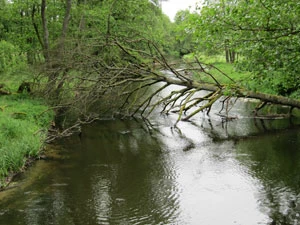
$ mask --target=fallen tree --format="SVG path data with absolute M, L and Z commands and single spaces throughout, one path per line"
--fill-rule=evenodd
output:
M 196 114 L 205 110 L 209 113 L 212 106 L 215 102 L 225 96 L 225 100 L 223 100 L 223 105 L 230 97 L 243 98 L 248 98 L 257 99 L 261 101 L 254 110 L 254 115 L 268 103 L 280 105 L 290 106 L 290 114 L 293 108 L 300 108 L 300 101 L 295 99 L 248 90 L 244 87 L 237 85 L 233 79 L 221 71 L 220 72 L 230 80 L 230 84 L 222 84 L 209 72 L 211 68 L 218 69 L 211 65 L 202 63 L 195 57 L 195 61 L 185 65 L 184 69 L 175 69 L 164 57 L 157 46 L 153 46 L 158 55 L 152 59 L 156 64 L 156 70 L 149 70 L 149 66 L 145 68 L 145 64 L 133 65 L 138 69 L 130 79 L 125 79 L 120 83 L 129 82 L 140 81 L 147 83 L 137 89 L 129 91 L 128 96 L 130 96 L 142 88 L 147 88 L 157 83 L 163 83 L 156 88 L 152 89 L 152 93 L 140 103 L 136 105 L 136 108 L 131 115 L 139 113 L 143 116 L 146 112 L 148 116 L 158 105 L 163 105 L 161 112 L 164 113 L 170 113 L 168 112 L 178 113 L 178 118 L 177 122 L 181 120 L 188 120 Z M 171 85 L 175 85 L 181 88 L 164 96 L 159 99 L 157 95 L 166 89 Z M 118 43 L 116 44 L 129 56 L 133 58 L 136 52 L 126 48 Z M 206 82 L 205 79 L 193 79 L 190 74 L 192 74 L 196 77 L 209 77 L 214 82 Z M 209 92 L 200 97 L 197 93 L 204 90 Z M 131 70 L 124 73 L 132 74 Z
M 209 72 L 211 68 L 218 69 L 213 66 L 202 63 L 196 58 L 193 62 L 187 63 L 180 69 L 178 63 L 170 63 L 164 56 L 158 46 L 146 39 L 133 40 L 118 39 L 111 37 L 104 39 L 93 40 L 93 50 L 97 47 L 97 54 L 91 54 L 91 49 L 85 46 L 78 47 L 78 42 L 74 49 L 65 55 L 65 62 L 49 62 L 57 64 L 55 71 L 45 71 L 47 78 L 51 72 L 56 73 L 55 80 L 50 80 L 58 85 L 49 91 L 49 86 L 53 87 L 53 84 L 46 84 L 43 94 L 54 104 L 58 116 L 64 116 L 59 120 L 65 123 L 66 117 L 70 118 L 70 112 L 74 117 L 74 121 L 78 121 L 82 124 L 103 116 L 105 111 L 112 115 L 133 116 L 140 115 L 145 118 L 160 106 L 161 113 L 178 113 L 178 121 L 183 120 L 188 120 L 204 110 L 208 115 L 212 106 L 222 98 L 223 108 L 229 98 L 249 98 L 261 100 L 254 111 L 254 115 L 268 103 L 289 106 L 291 112 L 293 108 L 300 108 L 300 100 L 253 91 L 237 84 L 230 76 L 219 72 L 230 81 L 226 84 L 220 83 L 215 76 Z M 137 43 L 145 47 L 141 50 L 136 48 Z M 70 127 L 75 127 L 78 131 L 78 126 L 70 125 L 67 129 L 70 134 Z M 169 90 L 169 86 L 176 86 L 176 89 Z M 61 127 L 65 127 L 64 123 Z

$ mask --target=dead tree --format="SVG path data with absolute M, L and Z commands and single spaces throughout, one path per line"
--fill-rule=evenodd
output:
M 65 55 L 72 61 L 63 75 L 63 85 L 59 86 L 62 98 L 57 105 L 57 98 L 55 108 L 62 107 L 66 111 L 76 112 L 79 117 L 91 118 L 100 117 L 106 109 L 111 115 L 134 116 L 139 115 L 145 118 L 156 109 L 160 109 L 161 113 L 178 113 L 177 122 L 190 119 L 204 110 L 208 115 L 212 106 L 223 97 L 251 98 L 260 100 L 263 104 L 257 107 L 256 112 L 268 103 L 289 106 L 293 108 L 300 108 L 300 101 L 294 99 L 252 91 L 237 84 L 227 75 L 218 71 L 230 81 L 225 85 L 218 81 L 210 71 L 211 68 L 219 70 L 211 65 L 201 63 L 196 57 L 194 62 L 186 64 L 183 69 L 177 69 L 178 65 L 170 63 L 164 56 L 158 46 L 146 39 L 130 40 L 105 36 L 94 41 L 91 45 L 93 49 L 78 46 L 70 51 L 73 55 Z M 141 49 L 135 47 L 136 42 L 145 48 Z M 170 86 L 177 87 L 168 92 Z M 97 55 L 93 53 L 97 47 Z M 109 53 L 117 54 L 118 58 Z M 72 125 L 68 127 L 77 127 Z
M 168 62 L 155 44 L 151 43 L 157 54 L 153 60 L 159 64 L 159 70 L 150 70 L 148 65 L 142 64 L 135 64 L 134 68 L 124 68 L 120 75 L 125 77 L 118 82 L 114 83 L 114 87 L 128 83 L 136 82 L 144 84 L 135 89 L 133 89 L 121 94 L 127 94 L 127 104 L 129 98 L 142 89 L 152 86 L 151 93 L 141 101 L 134 105 L 135 109 L 131 115 L 139 113 L 143 116 L 149 115 L 157 106 L 162 105 L 161 113 L 178 113 L 178 118 L 177 122 L 181 120 L 188 120 L 200 112 L 205 111 L 209 114 L 212 105 L 223 96 L 242 98 L 259 99 L 263 104 L 257 109 L 255 113 L 268 103 L 289 106 L 292 108 L 300 108 L 300 101 L 295 99 L 248 90 L 236 84 L 230 77 L 221 71 L 222 75 L 227 77 L 229 84 L 221 84 L 208 70 L 214 66 L 201 63 L 196 57 L 194 62 L 190 63 L 183 69 L 178 70 Z M 147 53 L 127 48 L 116 41 L 115 43 L 127 56 L 137 58 L 137 52 L 141 58 L 145 58 L 148 54 Z M 157 96 L 172 85 L 176 85 L 178 88 L 159 98 Z M 202 77 L 205 79 L 193 79 L 189 73 L 198 74 L 197 78 Z M 199 96 L 199 92 L 204 90 L 209 92 Z M 206 78 L 208 78 L 212 81 L 208 82 Z M 128 78 L 127 74 L 132 74 Z

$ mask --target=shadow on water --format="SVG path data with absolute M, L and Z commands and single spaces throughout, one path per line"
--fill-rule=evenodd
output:
M 176 117 L 172 115 L 149 118 L 149 123 L 137 120 L 104 120 L 83 129 L 81 138 L 75 136 L 58 142 L 53 146 L 49 146 L 50 160 L 39 161 L 15 183 L 15 187 L 0 194 L 0 224 L 12 225 L 17 224 L 31 225 L 56 224 L 72 225 L 87 224 L 95 225 L 102 224 L 185 224 L 226 225 L 239 224 L 243 225 L 264 224 L 290 224 L 295 225 L 300 223 L 300 178 L 299 174 L 300 164 L 300 131 L 294 120 L 292 124 L 293 129 L 286 129 L 292 125 L 289 120 L 253 120 L 246 116 L 226 123 L 217 116 L 196 118 L 192 121 L 179 123 L 177 127 L 173 127 Z

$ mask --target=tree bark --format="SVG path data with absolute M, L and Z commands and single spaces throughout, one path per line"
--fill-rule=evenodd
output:
M 230 61 L 230 59 L 229 54 L 230 56 L 228 48 L 226 47 L 225 46 L 225 51 L 226 63 L 229 63 Z

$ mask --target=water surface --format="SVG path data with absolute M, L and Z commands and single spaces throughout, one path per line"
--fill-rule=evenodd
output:
M 51 160 L 39 161 L 18 179 L 10 190 L 0 193 L 0 224 L 46 225 L 51 224 L 64 225 L 133 224 L 161 224 L 222 225 L 289 224 L 295 225 L 300 223 L 300 130 L 297 128 L 274 130 L 274 126 L 283 129 L 286 122 L 274 122 L 246 120 L 231 121 L 228 125 L 218 120 L 207 120 L 179 123 L 178 128 L 172 127 L 175 118 L 169 117 L 150 118 L 151 126 L 146 126 L 146 122 L 133 120 L 104 120 L 84 128 L 81 139 L 77 136 L 63 140 L 47 148 L 52 149 Z

